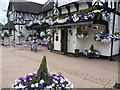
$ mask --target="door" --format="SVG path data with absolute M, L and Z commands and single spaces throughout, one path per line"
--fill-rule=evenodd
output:
M 67 46 L 68 34 L 68 29 L 65 29 L 61 30 L 61 52 L 64 52 L 65 55 L 67 52 Z

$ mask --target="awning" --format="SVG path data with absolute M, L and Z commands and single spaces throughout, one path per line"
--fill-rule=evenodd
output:
M 62 24 L 58 25 L 50 26 L 51 27 L 62 27 L 75 26 L 84 25 L 93 24 L 93 21 L 85 21 L 83 22 L 71 23 Z
M 16 30 L 13 23 L 11 22 L 9 22 L 3 26 L 2 29 L 3 30 Z
M 41 25 L 35 24 L 37 25 L 33 25 L 29 27 L 26 28 L 29 30 L 38 30 L 46 28 L 47 28 L 51 27 L 47 24 L 43 24 Z

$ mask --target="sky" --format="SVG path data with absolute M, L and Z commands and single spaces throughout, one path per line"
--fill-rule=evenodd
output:
M 7 11 L 6 11 L 8 7 L 9 1 L 10 0 L 0 0 L 0 23 L 4 24 L 7 23 L 7 19 L 6 15 Z M 48 0 L 28 0 L 26 1 L 30 1 L 43 4 Z M 19 0 L 17 0 L 17 1 L 18 1 Z

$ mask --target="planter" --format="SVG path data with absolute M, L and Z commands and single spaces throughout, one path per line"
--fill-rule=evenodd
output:
M 95 54 L 93 53 L 89 53 L 88 56 L 89 59 L 94 59 L 95 58 Z
M 48 73 L 46 59 L 45 55 L 40 66 L 38 70 L 36 71 L 38 72 L 31 73 L 26 75 L 25 73 L 25 77 L 22 77 L 17 80 L 15 80 L 15 82 L 12 86 L 12 88 L 17 88 L 21 90 L 21 88 L 29 90 L 43 90 L 49 88 L 56 90 L 59 88 L 61 90 L 69 89 L 73 88 L 73 84 L 60 73 L 56 74 L 57 73 Z

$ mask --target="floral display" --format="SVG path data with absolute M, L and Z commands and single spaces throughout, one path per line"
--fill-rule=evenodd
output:
M 106 12 L 108 11 L 103 11 L 102 14 L 102 19 L 106 21 L 108 21 L 110 17 L 110 13 Z
M 89 58 L 92 58 L 99 57 L 100 53 L 98 50 L 95 50 L 93 45 L 91 45 L 90 49 L 88 49 L 84 50 L 83 54 Z
M 42 80 L 41 75 L 36 75 L 36 73 L 31 73 L 25 76 L 27 77 L 24 78 L 22 77 L 17 80 L 16 79 L 14 85 L 13 83 L 13 88 L 32 88 L 36 89 L 40 88 L 38 89 L 49 88 L 73 88 L 73 86 L 69 80 L 63 77 L 61 73 L 59 74 L 57 74 L 53 73 L 48 75 L 49 79 L 45 79 L 43 78 Z
M 32 20 L 34 21 L 30 21 L 27 25 L 29 27 L 35 24 L 43 25 L 42 24 L 40 20 Z
M 44 56 L 41 64 L 37 72 L 36 74 L 36 72 L 28 74 L 26 75 L 25 73 L 25 79 L 24 77 L 20 77 L 17 81 L 16 79 L 15 82 L 12 86 L 12 88 L 17 88 L 32 89 L 30 88 L 35 89 L 40 89 L 51 88 L 55 89 L 59 88 L 64 89 L 68 89 L 73 88 L 73 84 L 67 79 L 63 77 L 61 73 L 57 74 L 55 73 L 51 73 L 49 74 L 47 69 L 46 58 L 45 56 Z
M 47 18 L 49 19 L 46 19 L 44 23 L 48 23 L 49 25 L 53 25 L 54 23 L 52 18 Z
M 26 35 L 22 32 L 19 32 L 18 38 L 19 37 L 24 37 Z
M 78 18 L 77 14 L 74 14 L 72 17 L 73 21 L 76 22 L 79 20 L 79 16 Z
M 6 32 L 5 32 L 1 34 L 3 38 L 4 37 L 9 37 L 10 35 Z
M 95 33 L 94 38 L 95 41 L 99 41 L 105 43 L 109 43 L 113 37 L 114 40 L 116 37 L 116 35 L 107 33 L 106 31 L 102 31 L 102 32 Z
M 90 36 L 89 35 L 87 32 L 78 28 L 77 31 L 76 37 L 77 36 L 78 38 L 82 38 Z
M 91 8 L 80 10 L 77 12 L 73 14 L 69 14 L 68 16 L 68 14 L 60 16 L 61 15 L 52 16 L 48 16 L 43 18 L 39 20 L 36 20 L 29 22 L 28 26 L 27 24 L 28 27 L 34 24 L 37 24 L 42 25 L 43 23 L 47 23 L 48 25 L 61 24 L 67 23 L 68 21 L 79 22 L 77 21 L 89 20 L 93 20 L 95 17 L 96 15 L 97 19 L 97 20 L 102 19 L 106 21 L 108 21 L 110 17 L 110 14 L 106 11 L 102 10 L 104 9 L 98 10 L 96 9 L 98 8 L 93 7 Z
M 66 18 L 57 18 L 54 22 L 54 23 L 61 24 L 66 23 L 69 19 L 69 17 L 64 17 Z
M 115 40 L 120 40 L 120 32 L 116 32 L 114 33 L 115 37 Z
M 79 32 L 75 35 L 79 38 L 81 38 L 88 37 L 90 35 L 86 32 L 80 33 Z

